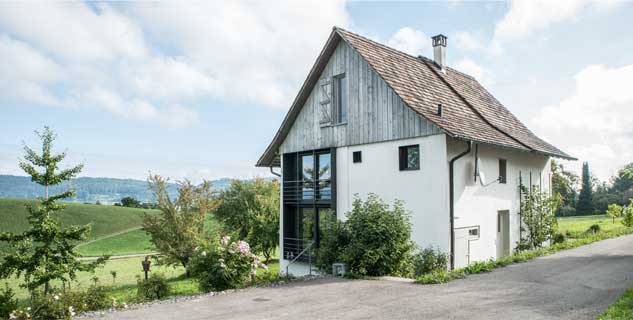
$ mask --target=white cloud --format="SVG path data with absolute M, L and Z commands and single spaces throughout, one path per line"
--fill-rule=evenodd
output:
M 481 83 L 485 85 L 489 85 L 493 83 L 490 73 L 488 70 L 471 59 L 467 57 L 455 63 L 454 68 L 475 78 Z
M 482 52 L 494 55 L 498 55 L 503 53 L 503 50 L 498 41 L 494 40 L 487 43 L 480 37 L 470 32 L 466 31 L 460 31 L 453 34 L 451 38 L 454 39 L 454 42 L 457 48 L 465 51 Z
M 426 36 L 423 32 L 413 29 L 409 27 L 404 27 L 395 32 L 387 42 L 387 45 L 394 48 L 404 52 L 415 56 L 419 55 L 423 55 L 424 51 L 430 47 L 430 38 Z
M 633 108 L 633 92 L 628 85 L 633 82 L 633 65 L 616 68 L 611 68 L 601 65 L 591 65 L 580 71 L 575 77 L 576 88 L 573 94 L 563 99 L 560 103 L 543 108 L 538 117 L 533 120 L 535 127 L 540 129 L 540 133 L 551 138 L 551 142 L 584 161 L 589 161 L 591 168 L 600 179 L 607 180 L 620 167 L 633 160 L 633 118 L 630 113 Z M 574 166 L 580 166 L 578 161 Z
M 583 10 L 590 7 L 594 7 L 610 9 L 616 6 L 616 1 L 569 0 L 568 0 L 516 0 L 511 2 L 509 11 L 500 22 L 496 25 L 494 38 L 500 41 L 518 39 L 529 35 L 536 31 L 547 28 L 553 24 L 568 20 L 573 19 Z
M 177 47 L 184 60 L 216 82 L 221 93 L 235 100 L 253 102 L 275 107 L 288 108 L 296 93 L 334 25 L 345 27 L 349 23 L 344 1 L 340 1 L 281 1 L 274 4 L 267 2 L 213 2 L 179 3 L 175 2 L 143 3 L 134 5 L 132 12 L 138 19 L 149 37 L 161 45 Z
M 26 3 L 2 3 L 0 15 L 0 96 L 23 102 L 80 109 L 94 107 L 128 119 L 150 120 L 171 127 L 186 126 L 199 118 L 195 108 L 207 101 L 243 102 L 275 107 L 288 108 L 333 25 L 346 26 L 348 20 L 344 1 L 287 2 L 274 4 L 254 2 L 144 3 L 73 3 L 53 2 L 44 4 Z

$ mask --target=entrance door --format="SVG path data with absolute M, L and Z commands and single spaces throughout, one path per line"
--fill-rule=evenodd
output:
M 470 258 L 470 250 L 469 245 L 470 245 L 468 228 L 456 228 L 455 231 L 455 268 L 460 268 L 468 266 Z
M 497 222 L 497 259 L 510 254 L 509 216 L 509 210 L 504 210 L 502 211 L 498 211 Z

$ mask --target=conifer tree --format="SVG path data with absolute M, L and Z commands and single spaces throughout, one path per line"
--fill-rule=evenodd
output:
M 78 271 L 90 271 L 105 261 L 103 257 L 92 263 L 83 263 L 78 260 L 79 254 L 73 249 L 78 242 L 86 239 L 90 232 L 90 226 L 71 226 L 63 228 L 55 216 L 66 207 L 56 201 L 74 196 L 74 191 L 70 190 L 57 195 L 49 196 L 49 187 L 59 184 L 76 176 L 83 168 L 82 164 L 63 170 L 59 170 L 59 164 L 65 157 L 66 153 L 54 154 L 52 148 L 55 137 L 54 133 L 48 127 L 44 127 L 44 131 L 40 133 L 36 131 L 42 142 L 42 153 L 40 154 L 24 144 L 25 155 L 18 165 L 30 176 L 32 181 L 44 187 L 44 198 L 38 198 L 37 204 L 27 204 L 29 228 L 20 234 L 5 232 L 0 234 L 0 240 L 9 243 L 9 249 L 0 255 L 0 278 L 7 278 L 13 276 L 24 278 L 23 286 L 32 292 L 43 286 L 44 295 L 50 293 L 50 283 L 54 280 L 68 281 L 75 278 Z
M 577 214 L 582 215 L 586 215 L 594 213 L 593 196 L 592 183 L 588 165 L 588 163 L 584 161 L 582 169 L 582 181 L 581 190 L 578 199 L 576 210 Z

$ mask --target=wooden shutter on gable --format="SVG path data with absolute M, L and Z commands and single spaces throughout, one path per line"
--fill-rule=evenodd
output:
M 326 125 L 330 125 L 332 122 L 332 79 L 328 77 L 320 80 L 319 84 L 320 98 L 320 123 L 322 126 Z

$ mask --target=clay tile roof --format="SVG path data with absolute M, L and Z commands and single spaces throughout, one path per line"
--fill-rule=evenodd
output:
M 512 149 L 568 159 L 574 158 L 536 136 L 472 77 L 448 67 L 442 70 L 430 59 L 423 57 L 415 57 L 340 28 L 334 28 L 326 46 L 323 50 L 273 141 L 257 163 L 258 166 L 267 166 L 278 165 L 278 157 L 275 153 L 297 115 L 307 96 L 303 91 L 308 91 L 312 88 L 331 53 L 341 39 L 345 41 L 356 50 L 410 108 L 438 126 L 451 136 L 460 139 L 495 145 Z M 442 117 L 437 115 L 437 104 L 442 104 Z

